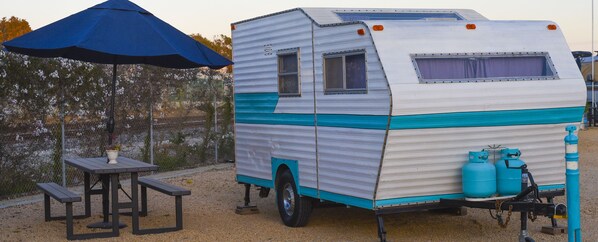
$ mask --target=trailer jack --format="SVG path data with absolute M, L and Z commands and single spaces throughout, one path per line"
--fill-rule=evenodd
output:
M 384 223 L 383 220 L 382 215 L 376 215 L 378 231 L 378 235 L 381 242 L 386 242 L 386 232 L 384 227 Z
M 542 233 L 547 234 L 554 235 L 563 234 L 567 233 L 567 228 L 565 227 L 559 226 L 557 222 L 557 217 L 564 218 L 566 218 L 566 214 L 565 216 L 559 215 L 555 215 L 549 219 L 551 219 L 551 225 L 549 226 L 543 226 L 541 230 Z M 553 203 L 553 197 L 547 197 L 547 202 L 549 203 Z
M 251 184 L 244 184 L 245 188 L 244 205 L 242 206 L 237 206 L 235 213 L 239 214 L 240 215 L 246 215 L 259 213 L 259 209 L 254 205 L 250 205 L 250 192 Z

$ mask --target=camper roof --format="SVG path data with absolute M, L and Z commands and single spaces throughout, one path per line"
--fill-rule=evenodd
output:
M 447 21 L 470 20 L 488 20 L 483 16 L 474 10 L 464 9 L 400 9 L 378 8 L 297 8 L 288 10 L 258 17 L 234 23 L 235 24 L 246 22 L 271 16 L 294 11 L 302 11 L 318 25 L 340 24 L 350 22 L 372 20 L 395 20 L 400 21 L 409 20 L 432 21 Z

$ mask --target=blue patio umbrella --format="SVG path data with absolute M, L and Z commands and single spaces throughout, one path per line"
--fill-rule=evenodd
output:
M 7 42 L 3 43 L 4 47 L 9 51 L 32 56 L 49 58 L 60 57 L 89 62 L 108 64 L 113 64 L 113 73 L 111 107 L 107 128 L 109 133 L 109 144 L 112 144 L 112 134 L 114 130 L 114 110 L 117 64 L 146 64 L 163 67 L 181 69 L 201 67 L 208 67 L 216 70 L 234 63 L 183 33 L 132 2 L 125 0 L 109 0 Z

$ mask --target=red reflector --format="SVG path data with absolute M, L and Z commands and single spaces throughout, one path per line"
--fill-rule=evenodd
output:
M 231 31 L 236 30 L 236 25 L 231 24 Z
M 382 25 L 375 25 L 371 28 L 375 31 L 382 31 L 384 30 L 384 26 Z
M 478 27 L 474 24 L 467 24 L 466 27 L 466 29 L 470 30 L 474 30 Z
M 553 24 L 551 24 L 547 26 L 547 29 L 550 30 L 556 30 L 557 28 L 557 26 Z
M 362 35 L 361 36 L 365 35 L 365 30 L 363 29 L 358 29 L 357 31 L 358 35 Z

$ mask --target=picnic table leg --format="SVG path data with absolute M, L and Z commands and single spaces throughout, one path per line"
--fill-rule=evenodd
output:
M 109 191 L 110 184 L 110 180 L 108 175 L 103 175 L 101 176 L 102 184 L 102 192 L 103 190 L 102 197 L 103 215 L 103 219 L 105 223 L 109 223 L 109 195 L 110 189 Z
M 110 176 L 112 203 L 112 228 L 114 236 L 119 236 L 119 211 L 118 190 L 119 183 L 118 178 L 118 174 L 111 174 Z
M 84 195 L 85 203 L 84 201 L 85 209 L 85 215 L 86 217 L 90 217 L 91 215 L 91 194 L 90 173 L 86 172 L 84 172 Z
M 134 172 L 132 173 L 131 174 L 131 180 L 132 210 L 132 220 L 133 234 L 138 234 L 139 230 L 139 210 L 138 189 L 138 173 Z
M 175 199 L 176 218 L 176 230 L 182 230 L 183 228 L 183 221 L 182 202 L 182 196 L 176 196 Z
M 51 221 L 51 205 L 50 196 L 48 194 L 44 194 L 44 205 L 45 221 Z
M 141 188 L 141 216 L 147 216 L 147 187 L 143 186 Z
M 72 202 L 67 202 L 66 205 L 66 227 L 67 238 L 68 240 L 72 240 L 74 239 L 73 222 L 73 209 Z

